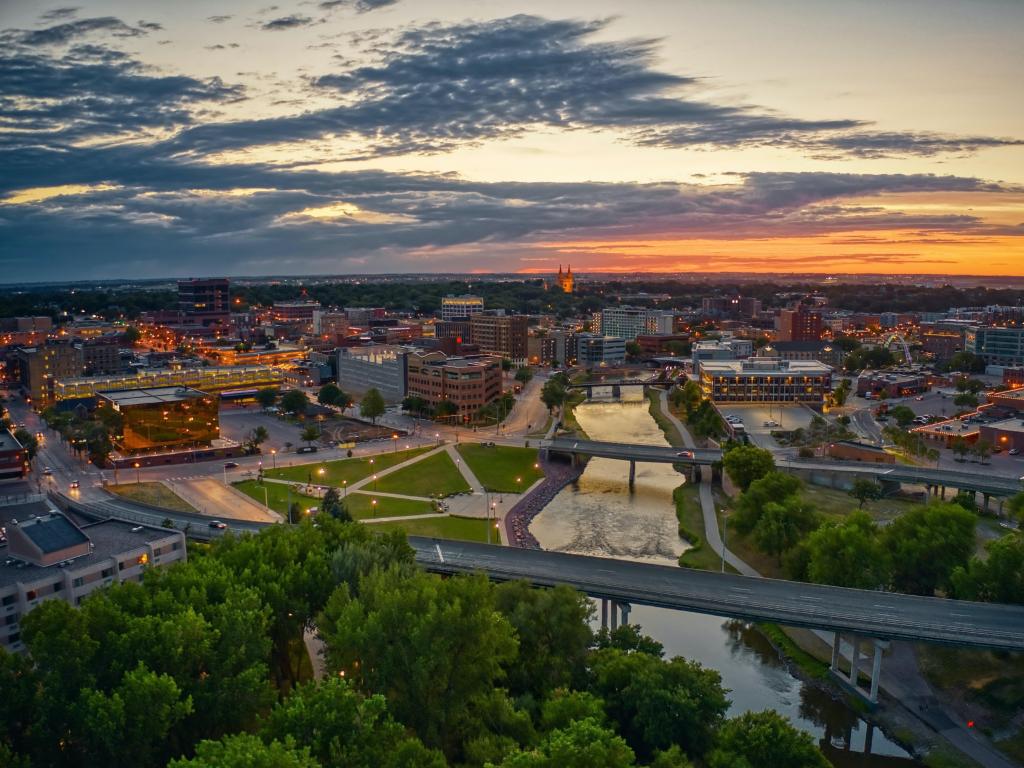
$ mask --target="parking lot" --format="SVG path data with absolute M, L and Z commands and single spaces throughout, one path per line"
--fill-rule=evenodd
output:
M 790 404 L 723 404 L 718 407 L 724 417 L 736 416 L 740 418 L 747 433 L 754 444 L 760 447 L 770 449 L 779 449 L 780 447 L 770 435 L 773 430 L 794 430 L 798 428 L 807 428 L 814 414 L 810 409 L 802 405 Z M 765 426 L 773 421 L 775 425 Z

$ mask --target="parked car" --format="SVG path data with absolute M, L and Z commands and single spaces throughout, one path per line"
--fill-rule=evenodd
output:
M 236 462 L 233 461 L 229 461 L 224 463 L 224 468 L 227 469 L 233 469 L 238 467 L 240 465 Z
M 51 476 L 53 473 L 52 467 L 46 466 L 43 471 L 43 475 L 47 476 Z
M 218 520 L 214 520 L 209 523 L 209 528 L 217 530 L 223 530 L 227 528 L 226 524 Z
M 1014 447 L 1014 448 L 1009 449 L 1008 454 L 1008 455 L 1015 456 L 1019 455 L 1020 451 L 1019 449 Z
M 71 481 L 70 485 L 70 489 L 79 489 L 80 485 L 80 481 L 74 480 L 76 481 Z
M 295 452 L 301 454 L 310 453 L 314 453 L 318 451 L 318 448 L 315 446 L 300 446 Z

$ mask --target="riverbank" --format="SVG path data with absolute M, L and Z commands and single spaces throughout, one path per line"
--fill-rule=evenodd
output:
M 540 544 L 529 529 L 530 523 L 559 492 L 568 485 L 577 481 L 584 470 L 585 465 L 581 463 L 577 466 L 561 462 L 552 462 L 540 457 L 539 463 L 545 476 L 543 481 L 514 505 L 505 516 L 506 540 L 510 546 L 523 548 L 540 549 Z

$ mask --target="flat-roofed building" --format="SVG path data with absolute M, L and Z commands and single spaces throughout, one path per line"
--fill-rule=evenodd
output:
M 1019 452 L 1024 451 L 1024 419 L 1020 415 L 990 423 L 979 425 L 979 434 L 980 440 L 985 441 L 999 450 L 1015 450 Z
M 425 352 L 413 351 L 408 358 L 408 395 L 424 398 L 434 409 L 444 402 L 452 403 L 455 415 L 466 421 L 481 408 L 491 403 L 501 395 L 503 376 L 499 359 L 489 356 L 465 357 L 448 357 L 439 351 Z
M 964 350 L 982 358 L 988 365 L 1018 366 L 1024 364 L 1024 327 L 994 326 L 975 326 L 966 327 L 964 338 Z
M 210 446 L 219 436 L 219 399 L 198 390 L 181 387 L 162 387 L 104 392 L 97 395 L 97 413 L 108 409 L 121 415 L 123 426 L 120 434 L 113 437 L 114 444 L 121 454 L 132 455 L 162 451 L 170 448 Z
M 583 333 L 576 336 L 576 359 L 578 364 L 589 368 L 596 367 L 604 367 L 624 363 L 626 354 L 626 342 L 625 338 L 596 334 Z
M 224 393 L 231 391 L 280 386 L 283 381 L 283 373 L 275 367 L 261 366 L 205 366 L 152 369 L 110 376 L 71 378 L 57 381 L 54 386 L 55 400 L 90 397 L 102 392 L 120 390 L 171 386 L 195 388 L 207 393 Z
M 1013 411 L 1024 413 L 1024 388 L 1020 387 L 1000 392 L 988 393 L 987 398 L 988 402 L 1008 412 Z
M 399 403 L 407 394 L 407 362 L 410 352 L 409 348 L 401 346 L 372 344 L 364 347 L 343 347 L 338 350 L 336 369 L 337 385 L 348 394 L 362 394 L 371 389 L 377 389 L 388 403 Z
M 879 447 L 869 444 L 853 441 L 838 441 L 828 446 L 828 454 L 831 458 L 872 463 L 882 463 L 891 464 L 895 463 L 895 456 Z
M 927 373 L 911 370 L 903 371 L 865 371 L 857 378 L 857 395 L 869 394 L 876 396 L 883 392 L 889 397 L 900 397 L 922 393 L 928 391 L 931 385 L 931 380 Z
M 13 653 L 24 650 L 20 627 L 23 616 L 46 600 L 61 599 L 75 606 L 95 590 L 118 582 L 141 581 L 147 569 L 185 560 L 187 556 L 185 537 L 181 531 L 131 523 L 113 519 L 79 527 L 64 514 L 51 508 L 44 501 L 40 514 L 33 515 L 26 509 L 24 518 L 4 517 L 8 542 L 0 547 L 0 647 Z M 3 511 L 15 514 L 16 507 L 5 507 Z
M 10 431 L 0 428 L 0 483 L 15 482 L 23 479 L 28 471 L 28 452 L 18 441 Z
M 80 345 L 73 344 L 69 341 L 46 342 L 36 347 L 20 348 L 15 352 L 14 359 L 21 387 L 32 400 L 35 407 L 40 410 L 54 401 L 57 381 L 65 378 L 81 376 L 84 368 L 83 352 Z
M 811 404 L 821 404 L 831 388 L 832 368 L 816 361 L 790 361 L 773 358 L 751 358 L 746 360 L 728 361 L 706 361 L 701 363 L 699 379 L 704 396 L 716 402 L 805 402 Z
M 484 311 L 484 302 L 483 297 L 467 294 L 459 296 L 449 295 L 442 298 L 441 309 L 441 319 L 445 321 L 467 318 L 480 314 Z
M 470 341 L 479 347 L 483 354 L 507 358 L 517 365 L 524 365 L 527 360 L 527 342 L 529 326 L 529 318 L 525 315 L 498 315 L 488 314 L 474 314 L 470 319 Z

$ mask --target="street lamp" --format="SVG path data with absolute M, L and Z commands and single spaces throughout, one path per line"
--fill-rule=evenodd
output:
M 435 433 L 435 437 L 438 447 L 440 444 L 440 436 L 439 432 L 437 432 Z
M 722 545 L 721 568 L 721 573 L 725 573 L 725 555 L 727 548 L 727 521 L 728 519 L 727 510 L 723 509 L 721 511 L 723 517 L 722 534 Z
M 372 510 L 372 515 L 375 519 L 376 516 L 377 500 L 375 498 L 371 500 Z
M 277 450 L 273 449 L 271 451 L 273 466 L 274 469 L 276 469 L 276 451 Z
M 377 476 L 378 475 L 374 474 L 372 480 L 373 478 L 374 488 L 374 492 L 376 492 L 377 488 Z
M 347 479 L 343 480 L 343 485 L 344 497 L 347 498 Z
M 397 453 L 398 441 L 399 435 L 396 433 L 392 435 L 392 437 L 394 448 L 394 453 Z
M 137 484 L 140 484 L 140 463 L 136 461 L 133 465 L 136 470 L 137 480 Z

